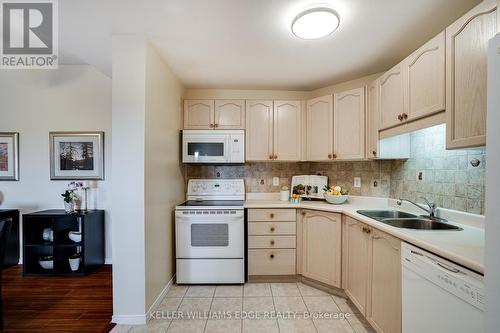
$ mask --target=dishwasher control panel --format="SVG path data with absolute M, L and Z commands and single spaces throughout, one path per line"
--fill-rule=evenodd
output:
M 402 265 L 410 269 L 435 284 L 481 310 L 484 311 L 484 289 L 483 276 L 462 267 L 433 254 L 407 244 L 403 244 L 401 253 Z

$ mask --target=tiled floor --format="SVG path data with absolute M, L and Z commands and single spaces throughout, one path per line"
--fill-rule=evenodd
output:
M 110 332 L 115 333 L 171 333 L 175 332 L 190 333 L 294 333 L 364 333 L 373 331 L 363 321 L 345 299 L 340 297 L 331 295 L 301 283 L 248 283 L 243 286 L 184 286 L 174 285 L 170 290 L 154 315 L 147 325 L 137 326 L 118 325 Z

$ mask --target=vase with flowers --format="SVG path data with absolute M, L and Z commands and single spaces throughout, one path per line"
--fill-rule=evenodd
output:
M 64 207 L 66 213 L 70 213 L 74 211 L 74 202 L 75 196 L 76 196 L 74 192 L 75 190 L 74 188 L 70 188 L 66 190 L 64 190 L 66 191 L 60 195 L 63 197 Z

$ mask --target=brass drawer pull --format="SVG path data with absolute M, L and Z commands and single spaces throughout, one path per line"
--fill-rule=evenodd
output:
M 328 159 L 332 159 L 332 154 L 328 154 Z
M 270 232 L 274 232 L 275 231 L 275 227 L 271 227 L 270 230 Z
M 274 246 L 275 242 L 274 240 L 271 240 L 270 243 L 271 246 Z
M 373 149 L 372 153 L 375 157 L 377 154 L 378 153 L 374 150 Z
M 271 219 L 274 218 L 274 213 L 271 213 L 270 216 Z
M 398 115 L 398 120 L 401 121 L 403 120 L 403 115 L 401 114 Z
M 274 259 L 274 254 L 270 254 L 270 259 Z
M 332 153 L 332 159 L 336 159 L 337 157 L 338 156 L 334 153 L 333 155 Z

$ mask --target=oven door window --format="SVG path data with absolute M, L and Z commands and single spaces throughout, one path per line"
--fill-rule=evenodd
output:
M 188 156 L 199 157 L 207 156 L 214 157 L 224 157 L 224 143 L 220 142 L 188 142 Z
M 206 223 L 200 224 L 196 224 L 192 223 L 191 226 L 191 246 L 196 247 L 227 247 L 229 244 L 229 229 L 228 224 L 212 224 Z

